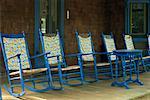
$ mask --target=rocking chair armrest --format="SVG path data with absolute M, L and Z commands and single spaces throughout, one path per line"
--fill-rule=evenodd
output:
M 62 55 L 56 55 L 54 56 L 50 56 L 46 57 L 49 58 L 58 57 Z
M 149 49 L 149 47 L 145 48 L 140 49 L 144 51 L 150 50 Z
M 45 55 L 50 54 L 50 52 L 48 52 L 40 54 L 30 57 L 30 59 L 34 59 Z
M 7 60 L 9 60 L 13 58 L 17 57 L 19 61 L 19 69 L 20 73 L 19 73 L 21 77 L 23 77 L 22 74 L 22 70 L 23 72 L 21 62 L 21 57 L 20 59 L 21 54 L 17 54 L 13 56 L 8 58 Z
M 64 56 L 66 57 L 78 57 L 82 55 L 81 53 L 74 53 L 76 54 L 70 54 Z
M 107 55 L 105 54 L 110 55 L 113 53 L 111 52 L 96 52 L 93 54 L 98 55 Z
M 10 57 L 6 60 L 9 60 L 16 57 L 20 57 L 21 55 L 22 54 L 17 54 L 15 55 Z
M 90 55 L 95 53 L 83 53 L 85 54 L 80 54 L 83 55 Z
M 109 54 L 110 56 L 111 52 L 94 52 L 96 53 L 92 53 L 80 54 L 83 55 L 92 55 L 90 54 L 95 55 L 100 55 Z

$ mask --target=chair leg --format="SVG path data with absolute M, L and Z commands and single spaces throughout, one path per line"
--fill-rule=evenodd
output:
M 65 77 L 65 80 L 63 80 L 63 84 L 69 86 L 78 86 L 82 85 L 84 80 L 82 74 L 81 76 L 82 73 L 80 69 L 79 70 L 78 72 L 72 72 L 74 73 L 70 72 L 71 73 L 68 72 L 62 75 Z M 80 82 L 77 83 L 68 83 L 73 80 L 76 80 Z M 80 75 L 76 77 L 70 77 L 72 78 L 68 77 L 72 75 Z
M 4 87 L 7 92 L 11 95 L 16 97 L 20 97 L 24 95 L 25 93 L 24 86 L 24 82 L 22 77 L 17 78 L 17 77 L 10 78 L 12 77 L 9 75 L 9 71 L 7 71 L 7 76 L 8 74 L 7 78 L 8 76 L 8 84 L 4 84 Z M 15 93 L 14 91 L 14 87 L 21 87 L 21 90 L 23 90 L 19 93 Z M 17 83 L 15 81 L 14 83 L 12 82 L 16 80 L 17 79 L 18 80 Z M 19 85 L 18 82 L 18 81 L 20 81 Z M 21 74 L 21 76 L 22 76 L 22 75 Z M 14 78 L 14 79 L 13 80 L 13 78 Z
M 61 80 L 59 81 L 60 87 L 55 87 L 53 81 L 52 74 L 49 68 L 48 67 L 48 72 L 47 70 L 48 75 L 49 83 L 52 88 L 52 89 L 57 90 L 62 90 L 62 87 Z M 58 74 L 61 74 L 59 71 Z M 59 77 L 60 79 L 60 76 Z
M 114 78 L 113 75 L 114 77 L 113 72 L 113 67 L 110 57 L 108 57 L 108 58 L 110 65 L 111 78 L 113 79 Z
M 12 87 L 10 87 L 11 91 L 14 92 L 14 88 Z
M 94 81 L 98 81 L 98 70 L 96 65 L 96 61 L 94 59 L 94 66 L 95 76 L 96 80 Z
M 82 85 L 84 81 L 84 79 L 83 68 L 80 68 L 80 74 Z
M 82 63 L 81 58 L 78 58 L 78 63 L 80 67 L 79 71 L 80 71 L 81 84 L 83 84 L 84 80 L 83 67 Z
M 41 81 L 40 85 L 41 84 L 47 82 L 48 86 L 45 87 L 45 84 L 44 87 L 45 88 L 39 89 L 35 88 L 36 86 L 36 83 L 33 78 L 32 84 L 34 84 L 35 84 L 35 86 L 33 85 L 33 87 L 26 85 L 25 84 L 25 88 L 26 88 L 31 91 L 36 92 L 43 92 L 51 90 L 58 90 L 62 89 L 62 87 L 58 87 L 58 88 L 53 85 L 52 75 L 50 70 L 49 67 L 45 74 L 45 78 L 48 80 Z M 34 81 L 34 82 L 33 83 L 33 81 Z
M 63 85 L 62 87 L 63 81 L 63 77 L 62 70 L 60 69 L 58 71 L 59 76 L 58 74 L 59 78 L 60 89 L 63 89 Z M 59 68 L 61 67 L 59 64 Z
M 16 86 L 10 85 L 10 89 L 5 83 L 4 87 L 9 93 L 11 95 L 15 97 L 20 97 L 24 95 L 25 93 L 24 89 L 24 85 L 20 85 L 22 89 L 22 93 L 21 91 L 18 95 L 18 93 L 14 93 L 13 89 L 14 91 L 13 87 L 15 87 Z
M 35 86 L 35 82 L 32 80 L 32 81 L 33 88 L 37 88 Z M 31 80 L 33 78 L 31 75 Z
M 111 69 L 110 67 L 111 71 L 111 78 L 114 79 L 113 69 L 112 64 L 110 65 Z
M 144 60 L 142 60 L 142 64 L 144 72 L 147 72 L 147 68 L 146 68 Z

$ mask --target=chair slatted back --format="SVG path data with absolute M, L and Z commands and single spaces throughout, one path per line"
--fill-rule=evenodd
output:
M 104 41 L 105 47 L 107 52 L 114 52 L 112 51 L 116 50 L 115 42 L 112 35 L 107 35 L 101 34 L 104 36 L 102 36 Z M 111 55 L 111 60 L 116 60 L 116 55 Z
M 126 49 L 130 50 L 134 50 L 135 49 L 133 41 L 132 36 L 128 35 L 125 35 L 124 37 L 126 48 Z
M 89 36 L 85 37 L 80 35 L 76 32 L 77 39 L 78 41 L 79 51 L 83 54 L 93 53 L 94 52 L 93 49 L 93 45 L 91 37 L 91 35 L 89 32 L 88 35 Z M 94 61 L 93 55 L 91 54 L 89 55 L 83 55 L 82 58 L 84 61 Z M 84 35 L 84 33 L 81 34 Z
M 60 62 L 63 63 L 63 59 L 62 55 L 63 57 L 61 43 L 60 37 L 58 31 L 55 35 L 55 33 L 49 34 L 44 34 L 40 32 L 40 38 L 41 36 L 40 40 L 41 38 L 42 47 L 44 48 L 43 51 L 45 52 L 49 52 L 51 53 L 47 55 L 50 56 L 55 56 L 60 55 L 59 58 Z M 49 63 L 49 64 L 54 65 L 58 63 L 57 58 L 58 57 L 52 57 L 54 58 L 50 58 L 48 59 Z
M 19 70 L 19 61 L 17 57 L 15 57 L 11 59 L 8 60 L 8 58 L 9 58 L 18 54 L 21 54 L 20 58 L 21 58 L 22 69 L 30 68 L 30 63 L 28 57 L 25 39 L 24 34 L 1 34 L 1 43 L 4 57 L 6 68 L 7 66 L 9 70 Z

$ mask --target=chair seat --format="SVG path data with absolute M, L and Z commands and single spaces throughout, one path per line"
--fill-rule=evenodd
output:
M 30 70 L 31 69 L 27 70 L 23 70 L 23 75 L 29 75 L 38 73 L 43 72 L 47 70 L 47 68 L 40 68 L 36 69 L 32 69 Z M 11 72 L 10 75 L 17 75 L 21 72 L 19 71 L 14 71 L 16 72 Z
M 142 58 L 144 59 L 150 59 L 150 56 L 146 56 L 144 57 Z
M 110 65 L 110 63 L 97 63 L 96 66 L 106 66 Z M 93 66 L 95 64 L 93 63 L 89 63 L 87 64 L 83 64 L 83 66 Z
M 65 68 L 61 68 L 62 71 L 65 71 L 78 69 L 81 67 L 78 65 L 71 65 L 73 66 L 69 66 Z M 54 68 L 52 69 L 50 70 L 52 71 L 58 71 L 58 68 Z

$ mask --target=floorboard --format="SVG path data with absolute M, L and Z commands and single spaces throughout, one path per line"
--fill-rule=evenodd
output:
M 102 80 L 98 82 L 85 84 L 85 85 L 75 87 L 65 86 L 64 85 L 64 90 L 59 91 L 55 91 L 53 90 L 43 93 L 38 93 L 32 92 L 28 90 L 26 90 L 26 94 L 22 97 L 18 98 L 13 97 L 10 95 L 9 95 L 7 91 L 5 91 L 2 87 L 2 91 L 3 95 L 2 94 L 3 100 L 130 100 L 128 99 L 137 100 L 135 99 L 140 100 L 139 98 L 141 98 L 143 100 L 144 96 L 146 97 L 145 100 L 150 100 L 150 72 L 146 72 L 148 73 L 144 73 L 140 74 L 140 78 L 143 83 L 144 81 L 144 86 L 138 86 L 138 85 L 133 83 L 129 85 L 132 88 L 128 90 L 122 87 L 114 87 L 110 86 L 112 80 Z

